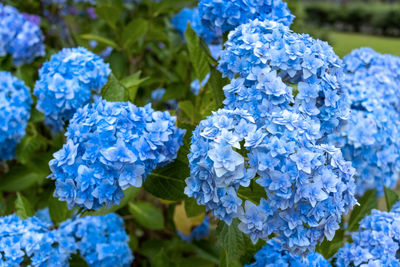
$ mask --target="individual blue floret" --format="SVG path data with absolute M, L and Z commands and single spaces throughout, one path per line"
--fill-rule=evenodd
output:
M 53 131 L 58 132 L 62 130 L 65 121 L 71 119 L 76 110 L 90 102 L 92 98 L 92 94 L 99 94 L 103 86 L 107 83 L 108 77 L 111 72 L 108 64 L 104 63 L 102 58 L 82 47 L 76 48 L 66 48 L 53 55 L 49 61 L 45 62 L 43 66 L 39 71 L 39 79 L 36 83 L 34 90 L 34 95 L 38 98 L 36 108 L 46 115 L 46 123 L 51 127 Z
M 187 242 L 191 242 L 194 240 L 200 240 L 209 235 L 209 219 L 206 215 L 202 223 L 194 228 L 189 235 L 186 235 L 181 232 L 177 230 L 177 234 L 180 236 L 183 241 Z
M 400 239 L 400 213 L 394 212 L 386 212 L 375 210 L 373 210 L 371 214 L 363 219 L 360 223 L 360 227 L 359 232 L 353 233 L 352 237 L 353 243 L 345 244 L 334 256 L 336 266 L 340 267 L 355 266 L 387 266 L 396 267 L 400 266 L 400 260 L 399 255 L 400 249 L 399 245 Z
M 303 254 L 313 250 L 325 237 L 330 241 L 339 227 L 342 215 L 347 213 L 356 203 L 354 196 L 355 185 L 353 177 L 354 171 L 350 162 L 345 162 L 339 149 L 325 144 L 317 145 L 314 137 L 320 135 L 319 124 L 306 116 L 288 111 L 272 113 L 269 120 L 265 120 L 262 126 L 248 111 L 221 109 L 201 122 L 193 133 L 189 158 L 191 174 L 186 180 L 185 193 L 190 197 L 194 197 L 199 205 L 205 205 L 216 217 L 230 224 L 233 218 L 240 218 L 239 229 L 250 236 L 253 243 L 260 239 L 267 240 L 271 234 L 275 234 L 282 247 L 292 253 Z M 240 187 L 248 187 L 252 184 L 265 190 L 265 195 L 256 203 L 240 198 L 238 191 Z
M 60 231 L 50 229 L 53 227 L 47 222 L 43 221 L 36 217 L 32 217 L 25 220 L 22 220 L 15 215 L 0 217 L 0 266 L 15 267 L 19 266 L 28 259 L 31 266 L 69 266 L 68 262 L 70 255 L 75 249 L 75 240 L 69 237 L 63 236 Z
M 123 195 L 123 190 L 131 186 L 140 187 L 147 174 L 157 167 L 163 166 L 175 159 L 183 138 L 185 131 L 180 129 L 175 126 L 176 119 L 167 112 L 154 111 L 149 104 L 144 107 L 137 107 L 129 102 L 109 102 L 98 99 L 95 103 L 87 105 L 77 110 L 69 125 L 66 135 L 67 141 L 63 148 L 54 154 L 54 159 L 50 161 L 51 174 L 50 178 L 56 181 L 56 189 L 54 195 L 61 200 L 66 201 L 70 207 L 79 206 L 88 209 L 98 209 L 105 204 L 109 206 L 118 203 Z
M 248 267 L 306 267 L 330 267 L 331 265 L 321 254 L 314 252 L 310 252 L 307 256 L 302 258 L 298 255 L 292 255 L 287 251 L 283 249 L 281 244 L 274 240 L 269 240 L 266 245 L 261 248 L 254 256 L 255 262 L 244 267 Z
M 289 26 L 292 24 L 294 17 L 290 12 L 286 3 L 281 0 L 200 0 L 198 7 L 201 20 L 201 22 L 212 30 L 218 30 L 224 32 L 231 31 L 241 24 L 245 24 L 251 20 L 258 19 L 262 21 L 266 20 L 275 21 L 283 24 Z
M 400 169 L 400 128 L 399 124 L 400 118 L 400 101 L 399 94 L 400 72 L 395 68 L 400 66 L 400 57 L 379 54 L 370 48 L 361 48 L 354 51 L 344 58 L 345 70 L 343 85 L 349 92 L 349 99 L 351 103 L 351 115 L 346 129 L 333 139 L 341 149 L 346 160 L 350 160 L 357 171 L 356 175 L 357 195 L 361 196 L 367 190 L 376 188 L 379 197 L 383 195 L 384 186 L 391 188 L 396 186 Z
M 172 23 L 177 30 L 178 30 L 181 35 L 184 35 L 186 29 L 189 22 L 194 31 L 208 43 L 215 42 L 219 42 L 222 34 L 217 31 L 212 31 L 207 27 L 203 25 L 200 19 L 198 8 L 188 9 L 190 8 L 184 8 L 176 15 L 172 19 Z
M 231 83 L 224 87 L 225 98 L 224 103 L 228 109 L 240 108 L 249 111 L 257 121 L 268 120 L 273 113 L 289 110 L 312 119 L 314 129 L 308 129 L 318 133 L 317 139 L 340 129 L 349 115 L 349 107 L 347 91 L 342 88 L 340 83 L 343 74 L 341 61 L 330 46 L 325 42 L 313 39 L 309 35 L 293 33 L 288 27 L 276 22 L 255 20 L 238 27 L 229 34 L 229 38 L 221 55 L 218 68 L 223 74 L 231 79 Z
M 65 221 L 60 226 L 58 231 L 61 232 L 64 238 L 73 239 L 75 242 L 76 250 L 84 260 L 85 259 L 89 266 L 112 267 L 116 266 L 121 267 L 130 266 L 134 259 L 132 253 L 128 244 L 129 238 L 125 230 L 123 221 L 121 217 L 115 213 L 111 213 L 103 216 L 86 216 Z
M 12 56 L 14 66 L 20 66 L 26 63 L 31 63 L 35 58 L 44 56 L 45 54 L 44 37 L 40 29 L 40 26 L 30 21 L 22 14 L 18 12 L 18 10 L 13 7 L 4 5 L 0 3 L 0 33 L 1 37 L 0 42 L 0 58 L 9 54 Z
M 32 101 L 29 88 L 26 86 L 24 82 L 18 79 L 8 72 L 0 71 L 0 161 L 9 160 L 15 157 L 15 149 L 18 144 L 25 135 L 25 129 L 29 120 Z

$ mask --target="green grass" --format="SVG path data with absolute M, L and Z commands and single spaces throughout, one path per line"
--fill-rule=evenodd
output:
M 369 35 L 354 33 L 330 32 L 329 36 L 330 40 L 330 44 L 334 47 L 335 52 L 341 57 L 345 56 L 349 53 L 354 49 L 367 46 L 372 48 L 378 52 L 383 53 L 388 53 L 400 56 L 400 38 L 394 38 L 377 36 Z

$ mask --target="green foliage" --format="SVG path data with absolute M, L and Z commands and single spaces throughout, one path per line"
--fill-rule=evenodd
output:
M 384 190 L 385 198 L 386 202 L 387 210 L 390 211 L 392 207 L 395 203 L 399 201 L 399 197 L 398 193 L 397 193 L 393 190 L 389 188 L 385 187 Z
M 131 213 L 138 223 L 142 225 L 144 227 L 153 230 L 159 230 L 163 229 L 164 225 L 164 218 L 162 213 L 161 210 L 160 210 L 150 203 L 146 202 L 136 202 L 134 203 L 129 203 L 129 209 Z
M 22 219 L 26 219 L 33 216 L 35 212 L 29 200 L 19 193 L 17 193 L 17 198 L 15 202 L 16 215 Z
M 351 213 L 350 218 L 348 224 L 348 231 L 352 231 L 353 232 L 358 230 L 361 219 L 368 215 L 371 211 L 372 209 L 376 209 L 378 206 L 378 201 L 377 197 L 376 190 L 372 189 L 372 190 L 367 191 L 359 201 L 359 206 L 356 206 Z

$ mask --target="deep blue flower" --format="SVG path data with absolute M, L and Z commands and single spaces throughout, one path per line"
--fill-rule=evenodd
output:
M 294 18 L 287 6 L 287 4 L 281 0 L 200 0 L 198 7 L 202 23 L 213 30 L 219 30 L 223 32 L 231 31 L 240 25 L 248 22 L 253 19 L 277 21 L 285 25 L 290 26 Z
M 46 115 L 46 121 L 54 131 L 62 131 L 64 122 L 71 119 L 76 110 L 90 102 L 92 98 L 92 94 L 99 94 L 102 88 L 107 82 L 108 76 L 111 72 L 108 64 L 104 63 L 103 59 L 84 48 L 80 47 L 76 48 L 66 48 L 51 57 L 50 61 L 45 62 L 43 66 L 39 71 L 39 79 L 36 83 L 34 90 L 34 94 L 38 99 L 36 108 Z
M 281 267 L 285 266 L 290 267 L 330 267 L 331 265 L 321 254 L 314 252 L 310 252 L 307 256 L 303 258 L 298 255 L 292 255 L 287 251 L 283 249 L 281 244 L 274 240 L 269 240 L 267 244 L 260 249 L 254 256 L 255 262 L 244 267 Z
M 45 54 L 44 37 L 40 29 L 40 26 L 32 22 L 28 19 L 15 8 L 10 6 L 6 6 L 0 3 L 0 56 L 2 57 L 11 54 L 14 66 L 20 66 L 26 63 L 31 63 L 35 58 L 44 56 Z
M 98 99 L 95 103 L 87 105 L 77 110 L 69 125 L 66 135 L 67 141 L 63 148 L 54 154 L 54 159 L 50 161 L 50 167 L 52 171 L 50 178 L 56 180 L 56 189 L 54 195 L 67 202 L 69 207 L 78 206 L 88 209 L 98 209 L 105 204 L 109 205 L 118 204 L 123 195 L 123 191 L 131 186 L 140 187 L 147 174 L 157 167 L 162 166 L 174 160 L 180 147 L 185 131 L 180 129 L 175 126 L 176 117 L 172 117 L 168 112 L 154 111 L 149 104 L 144 107 L 137 107 L 129 102 L 109 102 Z
M 15 149 L 18 144 L 25 135 L 25 129 L 29 120 L 32 101 L 29 88 L 25 84 L 24 82 L 18 79 L 8 72 L 0 71 L 0 161 L 8 160 L 15 157 Z

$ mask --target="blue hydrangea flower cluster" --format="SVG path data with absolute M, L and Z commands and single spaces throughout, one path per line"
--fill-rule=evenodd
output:
M 288 8 L 286 3 L 281 0 L 200 0 L 198 7 L 201 20 L 202 23 L 211 29 L 226 32 L 233 30 L 238 26 L 255 19 L 276 21 L 288 26 L 292 24 L 294 17 Z
M 363 48 L 354 51 L 344 58 L 345 74 L 343 85 L 349 92 L 351 104 L 351 115 L 346 129 L 333 139 L 341 149 L 346 160 L 350 160 L 357 171 L 356 176 L 357 194 L 361 196 L 366 190 L 376 188 L 379 196 L 383 195 L 384 186 L 391 188 L 396 186 L 400 169 L 400 128 L 399 124 L 400 118 L 400 102 L 398 86 L 400 82 L 400 72 L 396 68 L 400 67 L 400 57 L 379 54 L 369 48 Z
M 200 240 L 209 235 L 209 217 L 207 216 L 206 215 L 202 223 L 194 228 L 189 235 L 186 235 L 182 233 L 179 231 L 177 231 L 177 233 L 181 238 L 182 240 L 186 242 L 190 242 L 194 240 Z
M 298 255 L 292 255 L 287 251 L 283 249 L 280 243 L 274 240 L 269 240 L 266 245 L 261 248 L 254 256 L 255 262 L 244 267 L 281 267 L 285 266 L 290 267 L 331 267 L 331 265 L 321 254 L 314 252 L 308 253 L 307 257 L 303 257 L 303 258 Z
M 185 32 L 189 21 L 191 26 L 198 36 L 202 37 L 207 43 L 215 42 L 219 42 L 222 34 L 220 32 L 211 30 L 207 27 L 203 25 L 200 19 L 198 8 L 194 8 L 190 9 L 188 8 L 184 8 L 177 14 L 171 19 L 172 23 L 182 36 Z
M 29 119 L 32 100 L 30 95 L 30 91 L 23 81 L 18 79 L 8 72 L 0 71 L 0 161 L 8 160 L 15 157 L 15 149 L 19 142 L 25 135 L 25 129 Z
M 38 25 L 29 20 L 22 14 L 18 12 L 18 10 L 13 7 L 4 5 L 0 3 L 0 32 L 1 36 L 0 45 L 0 56 L 2 57 L 11 54 L 14 66 L 20 66 L 26 63 L 31 63 L 35 58 L 44 56 L 45 54 L 44 37 Z
M 54 154 L 54 159 L 49 162 L 52 173 L 49 177 L 56 180 L 56 189 L 54 195 L 63 201 L 67 201 L 69 207 L 79 206 L 88 209 L 98 209 L 105 204 L 109 206 L 118 203 L 123 196 L 123 190 L 131 186 L 140 187 L 147 174 L 157 167 L 165 165 L 176 158 L 185 131 L 180 129 L 175 126 L 176 117 L 171 116 L 168 112 L 153 111 L 150 104 L 143 107 L 137 107 L 129 102 L 109 102 L 98 99 L 95 103 L 87 105 L 77 111 L 72 119 L 66 132 L 67 142 L 62 149 Z
M 11 215 L 4 217 L 0 217 L 0 266 L 20 266 L 26 259 L 30 259 L 30 266 L 68 266 L 68 260 L 74 249 L 74 240 L 64 236 L 57 230 L 51 230 L 51 224 L 34 217 L 23 220 L 19 219 L 16 215 Z
M 301 115 L 312 118 L 314 124 L 309 126 L 322 134 L 330 133 L 340 126 L 342 121 L 347 119 L 349 115 L 349 107 L 347 93 L 341 86 L 342 72 L 341 61 L 330 46 L 325 42 L 313 39 L 309 35 L 293 33 L 288 27 L 276 22 L 255 20 L 238 27 L 229 34 L 229 39 L 225 44 L 225 50 L 222 51 L 218 69 L 231 79 L 231 83 L 224 88 L 226 98 L 224 104 L 231 109 L 238 108 L 246 109 L 258 120 L 264 121 L 269 118 L 270 114 L 287 110 L 291 110 Z
M 188 156 L 192 175 L 186 180 L 185 193 L 207 207 L 216 217 L 230 223 L 234 217 L 240 220 L 239 229 L 250 236 L 254 243 L 260 238 L 266 240 L 274 233 L 285 250 L 297 254 L 306 254 L 325 238 L 331 240 L 339 226 L 342 215 L 347 213 L 356 203 L 355 196 L 354 170 L 349 162 L 345 161 L 339 148 L 326 144 L 326 136 L 343 126 L 349 114 L 348 94 L 341 86 L 342 73 L 341 62 L 327 43 L 291 32 L 286 26 L 272 21 L 255 20 L 240 26 L 230 33 L 220 60 L 219 70 L 231 79 L 231 83 L 225 87 L 225 107 L 200 123 L 193 133 L 191 151 Z M 241 198 L 240 187 L 258 187 L 265 192 L 257 203 Z
M 339 226 L 342 215 L 347 213 L 356 203 L 354 196 L 355 185 L 353 177 L 354 171 L 350 162 L 345 162 L 339 149 L 325 144 L 319 145 L 314 144 L 315 132 L 319 133 L 318 129 L 308 129 L 311 119 L 289 111 L 275 114 L 261 126 L 257 126 L 254 118 L 245 110 L 219 110 L 198 125 L 192 136 L 191 152 L 188 156 L 192 175 L 186 179 L 187 186 L 184 192 L 190 197 L 194 197 L 200 205 L 205 205 L 216 217 L 230 224 L 233 218 L 240 218 L 239 229 L 250 236 L 254 243 L 260 238 L 266 240 L 272 234 L 276 234 L 283 247 L 293 253 L 303 254 L 313 250 L 315 246 L 325 238 L 331 240 Z M 239 187 L 248 187 L 254 178 L 256 184 L 265 190 L 265 194 L 260 199 L 259 204 L 248 201 L 243 202 L 238 193 Z
M 400 266 L 400 260 L 399 256 L 400 248 L 400 215 L 395 208 L 394 212 L 385 212 L 377 210 L 373 210 L 371 214 L 363 219 L 360 223 L 360 227 L 359 232 L 353 233 L 352 237 L 353 243 L 346 244 L 335 254 L 335 262 L 338 267 L 355 266 L 389 266 L 396 267 Z
M 75 249 L 86 261 L 91 266 L 99 266 L 108 267 L 117 266 L 126 267 L 130 266 L 134 259 L 134 258 L 128 244 L 129 237 L 125 231 L 123 221 L 121 217 L 114 213 L 111 213 L 103 216 L 88 216 L 67 220 L 60 225 L 59 231 L 62 232 L 63 238 L 72 239 L 75 241 Z
M 45 62 L 39 72 L 39 80 L 35 83 L 34 94 L 38 98 L 36 108 L 46 115 L 46 123 L 56 132 L 61 131 L 65 121 L 71 119 L 76 110 L 90 102 L 93 93 L 99 94 L 103 86 L 107 83 L 108 77 L 111 72 L 108 64 L 104 63 L 102 58 L 82 47 L 76 48 L 66 48 L 53 55 L 49 61 Z

